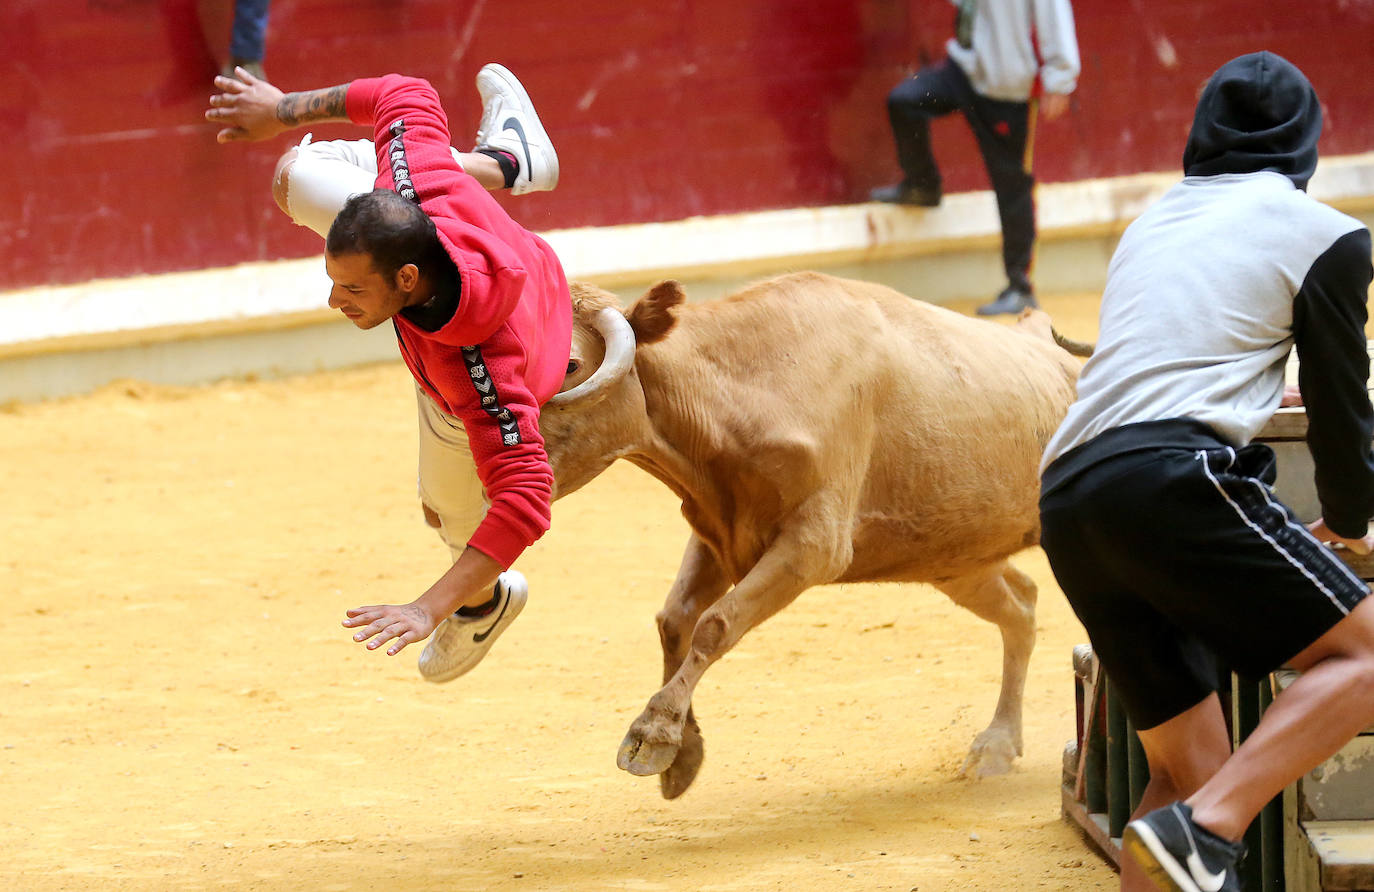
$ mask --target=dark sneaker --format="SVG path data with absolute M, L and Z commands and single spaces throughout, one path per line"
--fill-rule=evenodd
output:
M 875 188 L 870 192 L 871 201 L 926 207 L 937 207 L 942 201 L 942 190 L 938 188 L 919 188 L 903 183 Z
M 1018 314 L 1026 308 L 1039 308 L 1038 303 L 1033 293 L 1017 286 L 1008 286 L 992 302 L 978 307 L 976 311 L 979 316 L 986 316 L 1004 314 Z
M 1217 836 L 1193 822 L 1191 807 L 1176 801 L 1171 805 L 1151 812 L 1127 825 L 1123 834 L 1122 846 L 1160 889 L 1182 892 L 1241 892 L 1242 888 L 1238 867 L 1245 854 L 1244 843 L 1232 843 Z
M 500 574 L 493 588 L 496 604 L 482 616 L 472 617 L 456 612 L 439 624 L 418 660 L 420 674 L 428 681 L 438 683 L 450 681 L 473 669 L 484 657 L 494 642 L 523 609 L 527 600 L 528 586 L 522 574 L 514 570 L 508 570 Z

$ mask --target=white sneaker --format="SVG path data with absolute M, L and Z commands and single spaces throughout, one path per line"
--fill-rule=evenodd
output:
M 490 62 L 480 70 L 476 78 L 476 85 L 483 102 L 483 112 L 476 139 L 476 149 L 492 149 L 507 152 L 517 159 L 520 168 L 511 189 L 513 195 L 552 190 L 557 186 L 559 175 L 558 159 L 550 140 L 539 119 L 528 95 L 518 79 L 502 65 Z
M 465 617 L 455 613 L 439 624 L 419 658 L 419 672 L 427 681 L 438 683 L 450 681 L 470 671 L 482 660 L 494 642 L 519 614 L 527 602 L 528 584 L 522 573 L 508 569 L 500 575 L 493 588 L 493 593 L 500 599 L 492 611 L 482 617 Z

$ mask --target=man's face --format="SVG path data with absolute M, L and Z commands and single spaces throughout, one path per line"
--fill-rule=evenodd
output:
M 396 281 L 390 281 L 375 269 L 370 255 L 364 253 L 332 254 L 325 252 L 325 269 L 333 283 L 327 306 L 340 310 L 358 329 L 370 329 L 392 318 L 405 307 L 410 296 L 398 289 Z

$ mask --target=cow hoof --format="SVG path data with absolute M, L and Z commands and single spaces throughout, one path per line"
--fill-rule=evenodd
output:
M 1004 774 L 1010 771 L 1014 760 L 1020 753 L 1020 748 L 1008 731 L 998 728 L 988 728 L 977 737 L 971 747 L 960 772 L 963 777 L 972 778 L 980 778 Z
M 699 732 L 689 725 L 685 730 L 683 743 L 672 763 L 660 776 L 660 787 L 663 798 L 669 800 L 678 798 L 691 786 L 698 774 L 704 758 L 704 742 Z
M 679 745 L 666 743 L 653 743 L 643 739 L 632 728 L 621 743 L 617 757 L 617 766 L 635 776 L 647 776 L 664 773 L 673 762 L 679 750 Z

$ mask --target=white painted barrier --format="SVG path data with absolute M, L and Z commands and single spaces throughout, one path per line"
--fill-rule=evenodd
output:
M 391 358 L 389 338 L 342 336 L 349 327 L 324 306 L 329 284 L 319 257 L 0 293 L 0 401 L 44 398 L 87 390 L 118 377 L 140 377 L 167 383 L 191 383 L 230 375 L 289 373 Z M 792 269 L 813 268 L 868 276 L 930 301 L 990 295 L 1000 286 L 999 223 L 991 192 L 950 194 L 937 210 L 869 203 L 693 218 L 674 222 L 563 230 L 542 233 L 560 255 L 569 276 L 629 294 L 667 276 L 687 281 L 738 280 Z M 1099 288 L 1114 241 L 1128 224 L 1179 177 L 1167 173 L 1044 185 L 1036 191 L 1041 246 L 1035 275 L 1041 291 Z M 1312 196 L 1356 215 L 1374 213 L 1374 153 L 1324 159 L 1310 187 Z M 229 346 L 229 356 L 205 343 L 191 346 L 182 342 L 209 339 Z M 708 287 L 688 290 L 695 298 L 713 292 Z

